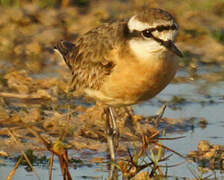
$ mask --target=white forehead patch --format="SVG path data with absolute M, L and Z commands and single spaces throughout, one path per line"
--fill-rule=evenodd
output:
M 148 25 L 150 24 L 144 23 L 140 21 L 136 18 L 136 15 L 132 17 L 131 18 L 128 22 L 128 27 L 131 32 L 133 32 L 133 30 L 135 30 L 142 31 L 151 27 L 151 26 Z
M 178 27 L 176 23 L 172 20 L 172 21 L 163 22 L 163 24 L 161 24 L 161 21 L 158 25 L 158 21 L 157 24 L 155 21 L 154 23 L 150 25 L 147 23 L 142 22 L 138 20 L 136 15 L 134 16 L 132 16 L 128 22 L 128 27 L 130 31 L 131 32 L 135 31 L 133 30 L 142 31 L 150 28 L 154 28 L 160 25 L 165 25 L 164 26 L 175 24 L 176 26 L 177 27 Z

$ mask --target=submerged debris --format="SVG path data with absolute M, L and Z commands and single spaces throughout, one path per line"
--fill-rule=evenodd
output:
M 0 156 L 11 156 L 16 153 L 30 149 L 40 152 L 46 151 L 46 147 L 41 144 L 39 139 L 26 129 L 31 127 L 44 138 L 53 142 L 66 130 L 65 140 L 70 146 L 69 148 L 81 151 L 88 149 L 93 151 L 103 152 L 107 151 L 105 132 L 105 116 L 102 105 L 92 106 L 66 94 L 66 89 L 70 75 L 63 62 L 56 58 L 52 49 L 57 41 L 64 39 L 72 41 L 79 35 L 104 22 L 108 22 L 116 18 L 123 18 L 132 13 L 133 9 L 140 7 L 142 1 L 115 1 L 109 3 L 105 1 L 88 1 L 88 7 L 83 5 L 81 9 L 75 6 L 68 6 L 69 0 L 65 0 L 62 7 L 47 6 L 48 1 L 43 1 L 42 5 L 35 1 L 8 7 L 0 6 L 0 85 Z M 224 77 L 223 69 L 224 58 L 223 53 L 224 47 L 223 12 L 224 2 L 216 2 L 208 3 L 204 0 L 192 1 L 190 7 L 187 1 L 180 1 L 177 8 L 173 6 L 171 1 L 162 1 L 156 2 L 149 1 L 150 5 L 166 9 L 177 17 L 180 25 L 180 31 L 177 41 L 178 45 L 183 49 L 185 57 L 180 61 L 180 65 L 184 70 L 175 78 L 174 83 L 190 83 L 196 80 L 203 80 L 204 87 L 201 91 L 207 89 L 207 82 L 223 81 Z M 139 146 L 142 136 L 154 134 L 157 130 L 152 117 L 136 116 L 131 108 L 116 108 L 116 112 L 121 138 L 118 153 L 127 152 L 127 143 L 132 142 Z M 192 151 L 189 155 L 197 162 L 214 169 L 223 169 L 223 163 L 224 155 L 222 146 L 214 145 L 202 140 L 199 145 L 197 151 Z M 157 124 L 160 129 L 164 128 L 169 132 L 180 132 L 192 130 L 196 123 L 204 129 L 207 124 L 207 120 L 203 118 L 177 118 L 164 118 Z M 174 96 L 168 103 L 169 107 L 173 109 L 183 108 L 187 104 L 191 103 L 187 97 Z M 20 149 L 9 136 L 9 128 L 23 145 Z M 139 172 L 137 179 L 142 179 L 149 176 L 148 172 Z M 97 163 L 102 161 L 96 158 L 91 161 Z M 215 102 L 211 99 L 210 104 Z M 201 70 L 202 66 L 207 68 Z M 126 3 L 131 3 L 128 7 Z M 200 8 L 204 8 L 203 13 Z M 137 169 L 133 168 L 133 173 Z
M 201 140 L 198 145 L 198 146 L 197 150 L 193 151 L 191 151 L 188 155 L 188 157 L 192 158 L 193 160 L 199 164 L 199 166 L 204 167 L 206 167 L 212 169 L 212 170 L 217 169 L 223 170 L 224 168 L 224 147 L 223 145 L 213 144 L 206 140 Z

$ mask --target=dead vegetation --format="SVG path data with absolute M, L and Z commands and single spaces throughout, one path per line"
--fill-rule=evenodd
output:
M 132 9 L 137 9 L 143 4 L 166 9 L 176 16 L 180 26 L 180 31 L 178 41 L 179 45 L 184 51 L 185 57 L 180 63 L 180 67 L 186 70 L 188 74 L 179 76 L 172 82 L 177 83 L 190 83 L 195 80 L 203 80 L 207 82 L 223 81 L 224 46 L 223 19 L 224 14 L 222 1 L 201 0 L 197 1 L 139 1 L 132 0 L 128 1 L 115 1 L 111 3 L 107 1 L 88 1 L 87 7 L 71 6 L 71 1 L 64 0 L 51 5 L 31 3 L 27 1 L 16 6 L 11 6 L 7 4 L 0 6 L 0 69 L 0 156 L 11 157 L 17 154 L 21 155 L 7 178 L 11 179 L 24 158 L 29 168 L 33 169 L 32 162 L 25 151 L 30 150 L 43 154 L 48 151 L 51 155 L 49 169 L 52 173 L 54 155 L 58 156 L 61 167 L 61 171 L 65 179 L 70 179 L 68 149 L 81 151 L 87 149 L 97 152 L 107 152 L 104 114 L 103 108 L 99 106 L 92 106 L 87 102 L 74 98 L 71 94 L 67 94 L 67 88 L 69 73 L 62 62 L 53 54 L 52 48 L 58 40 L 63 39 L 73 40 L 80 34 L 85 32 L 101 23 L 113 20 L 117 18 L 124 18 L 132 14 Z M 166 152 L 177 153 L 161 144 L 161 138 L 157 129 L 159 123 L 167 125 L 167 131 L 174 131 L 175 127 L 183 131 L 192 124 L 188 123 L 193 119 L 184 119 L 164 118 L 155 120 L 151 117 L 146 117 L 135 115 L 132 109 L 121 109 L 115 109 L 121 136 L 121 141 L 118 151 L 119 155 L 127 153 L 125 158 L 121 158 L 115 166 L 126 178 L 145 179 L 157 176 L 163 177 L 167 175 L 161 168 L 170 168 L 160 166 L 160 162 L 166 161 L 169 157 Z M 211 167 L 216 167 L 216 159 L 222 159 L 222 147 L 208 144 L 210 150 L 202 151 L 199 147 L 198 151 L 192 152 L 191 156 L 196 162 L 205 161 Z M 190 102 L 183 97 L 175 97 L 167 102 L 172 109 Z M 217 71 L 208 72 L 206 68 L 201 74 L 199 66 L 210 68 L 217 68 Z M 106 160 L 105 159 L 92 159 L 93 162 Z M 200 118 L 195 118 L 197 122 L 205 121 Z M 151 167 L 150 171 L 144 171 L 147 167 Z M 139 161 L 146 158 L 147 162 Z M 50 172 L 49 179 L 53 178 Z M 210 162 L 209 157 L 215 162 Z M 38 171 L 36 175 L 38 179 Z
M 216 144 L 212 144 L 208 141 L 204 140 L 201 140 L 198 145 L 198 146 L 197 150 L 189 152 L 188 157 L 192 158 L 193 160 L 194 161 L 198 163 L 202 168 L 216 169 L 220 169 L 222 170 L 224 166 L 223 162 L 224 160 L 224 146 Z

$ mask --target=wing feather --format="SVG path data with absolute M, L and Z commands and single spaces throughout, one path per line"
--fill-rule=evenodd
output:
M 112 23 L 107 23 L 93 29 L 80 37 L 73 43 L 65 41 L 61 41 L 56 45 L 56 49 L 60 52 L 69 68 L 72 70 L 72 85 L 71 83 L 72 88 L 78 90 L 82 90 L 86 88 L 96 89 L 100 88 L 104 80 L 112 71 L 115 65 L 112 59 L 107 55 L 114 49 L 121 45 L 122 41 L 123 31 L 125 23 L 122 21 L 118 22 Z

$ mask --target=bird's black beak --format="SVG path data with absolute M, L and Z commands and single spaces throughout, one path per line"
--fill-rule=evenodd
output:
M 164 41 L 162 44 L 169 50 L 175 54 L 180 57 L 183 57 L 183 55 L 181 51 L 177 48 L 173 41 L 169 40 L 170 41 Z

